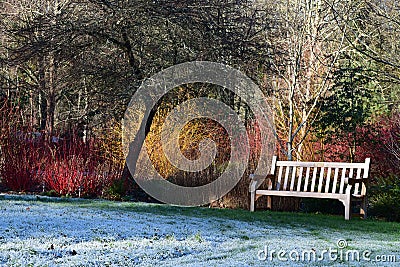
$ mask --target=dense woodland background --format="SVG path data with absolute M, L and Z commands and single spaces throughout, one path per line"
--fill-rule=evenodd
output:
M 0 189 L 4 191 L 36 191 L 58 195 L 122 198 L 129 196 L 140 199 L 143 195 L 127 174 L 121 149 L 121 120 L 128 103 L 143 80 L 165 68 L 187 61 L 206 60 L 226 64 L 241 70 L 258 84 L 273 109 L 277 132 L 277 155 L 290 160 L 364 161 L 365 157 L 372 157 L 370 193 L 371 214 L 394 220 L 400 220 L 400 115 L 399 111 L 400 73 L 400 3 L 395 0 L 296 0 L 274 1 L 264 0 L 154 1 L 60 0 L 54 1 L 0 0 L 0 146 Z M 159 130 L 168 111 L 186 100 L 202 96 L 212 97 L 224 102 L 245 118 L 249 133 L 253 133 L 251 161 L 247 172 L 235 189 L 216 204 L 227 207 L 248 207 L 248 174 L 257 162 L 257 132 L 251 111 L 243 100 L 227 90 L 201 85 L 186 85 L 167 94 L 152 113 L 145 144 L 157 169 L 168 179 L 186 185 L 200 185 L 216 178 L 229 158 L 226 135 L 221 126 L 209 120 L 197 120 L 190 123 L 181 135 L 183 152 L 189 157 L 196 158 L 198 140 L 211 136 L 218 144 L 218 156 L 213 166 L 193 177 L 174 168 L 163 155 L 160 145 Z M 312 204 L 278 200 L 277 209 L 314 209 Z M 328 202 L 323 209 L 334 211 L 334 204 Z

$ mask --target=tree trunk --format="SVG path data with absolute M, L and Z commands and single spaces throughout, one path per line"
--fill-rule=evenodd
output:
M 54 60 L 54 55 L 52 51 L 49 56 L 49 74 L 48 81 L 49 87 L 48 85 L 47 112 L 47 118 L 46 129 L 47 133 L 51 136 L 54 130 L 55 113 L 56 103 L 56 87 L 55 83 L 56 71 Z
M 47 101 L 46 90 L 45 69 L 45 60 L 44 56 L 40 56 L 40 58 L 38 64 L 38 70 L 39 100 L 39 106 L 40 112 L 39 110 L 40 120 L 40 130 L 44 130 L 46 129 L 47 119 Z

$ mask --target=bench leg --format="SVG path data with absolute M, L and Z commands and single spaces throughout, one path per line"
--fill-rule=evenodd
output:
M 349 220 L 350 218 L 350 204 L 348 203 L 346 204 L 345 205 L 345 220 Z
M 272 200 L 271 196 L 267 196 L 267 207 L 268 209 L 272 209 Z
M 361 206 L 360 209 L 360 215 L 363 215 L 363 218 L 366 219 L 367 217 L 367 199 L 365 195 L 362 200 Z
M 349 220 L 351 216 L 351 198 L 348 194 L 348 197 L 341 202 L 344 204 L 345 210 L 345 220 Z
M 252 193 L 251 191 L 251 195 L 250 210 L 252 212 L 254 212 L 255 206 L 255 191 L 253 191 Z

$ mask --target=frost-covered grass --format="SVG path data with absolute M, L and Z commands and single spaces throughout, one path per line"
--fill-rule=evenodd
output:
M 311 266 L 389 266 L 388 262 L 380 263 L 364 260 L 361 255 L 365 251 L 371 251 L 370 259 L 374 260 L 376 256 L 396 256 L 397 265 L 400 261 L 400 224 L 354 218 L 350 221 L 345 221 L 343 216 L 333 216 L 297 213 L 280 213 L 263 211 L 252 213 L 242 210 L 225 210 L 202 208 L 185 208 L 154 204 L 89 200 L 58 199 L 30 196 L 23 197 L 0 195 L 0 266 L 241 266 Z M 324 254 L 324 260 L 315 259 L 310 262 L 301 260 L 302 253 L 314 251 L 318 258 L 324 250 L 330 249 L 337 256 L 337 260 L 330 260 L 328 254 Z M 267 245 L 269 256 L 272 250 L 287 252 L 281 257 L 288 258 L 287 262 L 279 261 L 277 253 L 273 253 L 273 259 L 260 260 L 258 256 L 265 258 L 264 250 Z M 346 256 L 347 251 L 359 251 L 360 261 L 353 260 L 351 255 L 347 261 Z M 338 250 L 337 243 L 338 239 L 346 240 L 348 246 Z M 296 261 L 296 254 L 301 258 Z

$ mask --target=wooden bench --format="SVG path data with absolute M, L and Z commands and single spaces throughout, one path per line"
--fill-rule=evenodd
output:
M 334 199 L 341 201 L 345 208 L 345 219 L 349 221 L 351 214 L 351 200 L 356 199 L 361 200 L 361 205 L 360 214 L 366 216 L 367 201 L 366 196 L 367 184 L 370 162 L 370 158 L 366 158 L 364 163 L 321 162 L 278 161 L 275 155 L 272 160 L 271 171 L 269 175 L 265 176 L 250 174 L 251 182 L 249 188 L 251 195 L 250 211 L 254 211 L 256 199 L 263 195 L 267 195 L 267 207 L 271 209 L 271 196 Z M 267 179 L 268 190 L 263 190 L 257 188 Z

